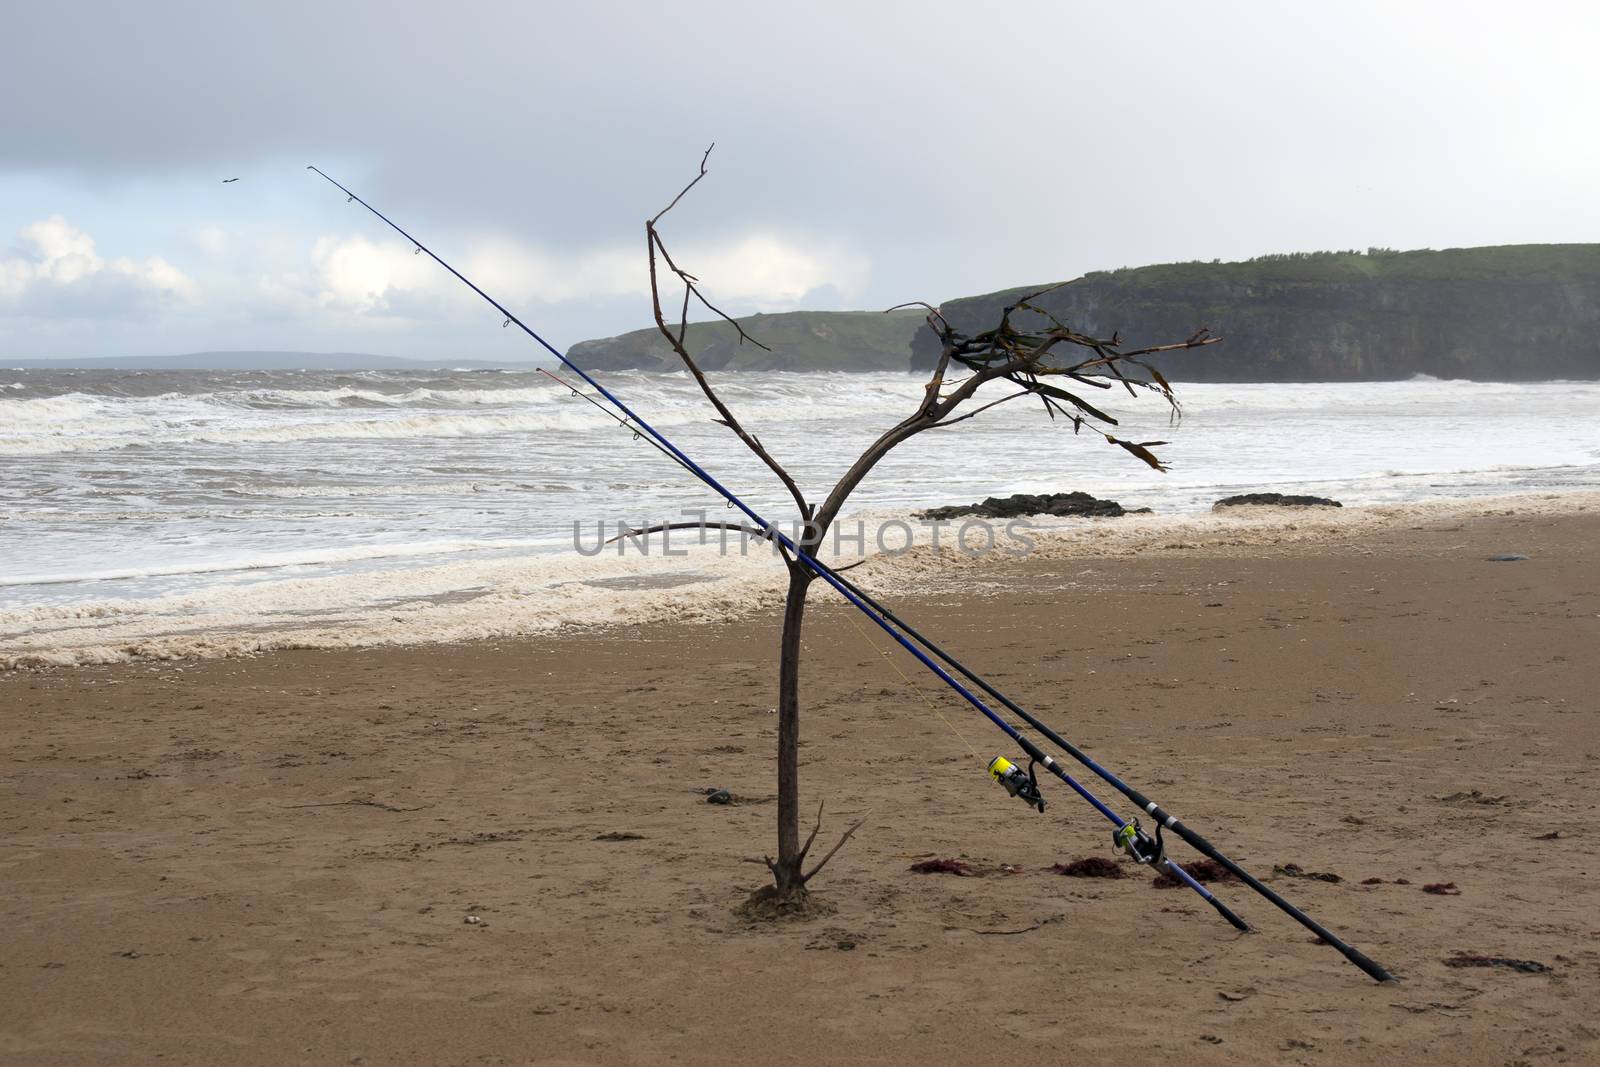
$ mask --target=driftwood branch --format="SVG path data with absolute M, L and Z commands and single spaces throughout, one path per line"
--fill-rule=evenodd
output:
M 692 298 L 735 330 L 740 344 L 747 342 L 768 351 L 766 346 L 749 335 L 739 323 L 708 300 L 699 287 L 699 279 L 675 263 L 656 226 L 707 174 L 707 161 L 714 144 L 703 155 L 698 172 L 667 206 L 646 222 L 649 274 L 654 319 L 659 331 L 695 380 L 717 413 L 717 421 L 728 428 L 778 477 L 797 504 L 802 519 L 810 519 L 814 512 L 797 483 L 787 471 L 767 450 L 755 435 L 747 431 L 717 393 L 686 347 L 689 307 Z M 684 287 L 676 329 L 670 325 L 663 310 L 659 259 Z
M 1029 291 L 1005 307 L 992 327 L 969 333 L 957 328 L 936 306 L 917 300 L 897 307 L 921 307 L 940 349 L 915 409 L 872 441 L 815 508 L 788 472 L 722 400 L 687 348 L 690 306 L 703 307 L 733 329 L 738 342 L 766 348 L 705 296 L 698 279 L 674 260 L 657 227 L 707 175 L 708 148 L 695 175 L 645 226 L 653 314 L 657 328 L 714 409 L 715 420 L 737 436 L 781 481 L 798 507 L 806 532 L 795 539 L 801 552 L 814 554 L 854 490 L 894 448 L 926 430 L 953 426 L 1022 397 L 1035 397 L 1051 420 L 1061 417 L 1077 432 L 1086 427 L 1157 470 L 1167 469 L 1151 450 L 1165 442 L 1128 440 L 1112 434 L 1118 419 L 1084 397 L 1091 390 L 1153 391 L 1165 398 L 1175 419 L 1182 413 L 1169 381 L 1144 357 L 1202 347 L 1221 340 L 1203 329 L 1181 342 L 1127 349 L 1119 333 L 1105 339 L 1075 330 L 1038 302 L 1068 282 Z M 808 872 L 803 867 L 822 829 L 823 806 L 819 805 L 815 824 L 802 844 L 799 831 L 798 770 L 800 636 L 807 586 L 816 575 L 778 540 L 790 576 L 780 650 L 778 720 L 778 859 L 764 859 L 782 899 L 801 892 L 863 824 L 857 820 Z M 702 521 L 665 524 L 620 535 L 638 537 L 673 529 L 723 529 L 771 540 L 773 532 L 738 522 L 709 524 Z M 663 287 L 675 280 L 683 289 L 671 293 L 678 312 L 672 322 L 664 309 Z M 999 399 L 976 399 L 991 382 L 1008 388 Z M 983 934 L 1014 935 L 1038 928 L 981 930 Z
M 709 157 L 715 146 L 715 142 L 711 143 L 703 154 L 697 175 L 677 194 L 667 206 L 649 221 L 649 225 L 653 226 L 662 217 L 676 206 L 688 192 L 708 174 L 707 163 Z
M 803 861 L 815 840 L 821 828 L 825 801 L 819 801 L 819 808 L 814 825 L 807 838 L 800 848 L 797 857 L 798 861 Z
M 839 840 L 810 870 L 803 875 L 801 885 L 806 884 L 822 870 L 825 866 L 863 824 L 864 820 L 859 820 L 848 827 Z
M 1014 399 L 1035 394 L 1032 390 L 1024 389 L 978 407 L 972 411 L 936 424 L 931 428 L 935 429 L 948 427 L 975 417 L 976 415 Z
M 865 820 L 859 820 L 847 828 L 830 850 L 807 872 L 799 879 L 802 887 L 823 869 L 823 868 L 863 824 Z M 815 824 L 799 852 L 796 861 L 796 868 L 802 865 L 822 826 L 823 805 L 820 801 Z

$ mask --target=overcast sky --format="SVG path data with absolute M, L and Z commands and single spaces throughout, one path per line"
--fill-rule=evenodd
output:
M 1591 3 L 871 3 L 317 4 L 234 2 L 81 4 L 19 0 L 6 6 L 0 63 L 0 357 L 166 354 L 201 349 L 347 350 L 438 358 L 526 358 L 529 343 L 304 167 L 314 161 L 407 226 L 563 346 L 649 324 L 641 223 L 677 191 L 713 139 L 712 174 L 672 218 L 666 235 L 730 311 L 875 308 L 912 299 L 936 300 L 1130 264 L 1375 245 L 1403 248 L 1600 240 L 1600 7 Z

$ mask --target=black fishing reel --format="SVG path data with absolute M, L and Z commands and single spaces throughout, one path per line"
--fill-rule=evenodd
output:
M 1010 795 L 1021 799 L 1042 813 L 1045 809 L 1046 803 L 1040 792 L 1034 769 L 1035 765 L 1031 759 L 1026 773 L 1005 758 L 997 756 L 988 766 L 989 774 L 1005 788 Z
M 1138 820 L 1134 819 L 1112 833 L 1113 849 L 1124 852 L 1136 862 L 1144 865 L 1157 866 L 1165 861 L 1165 849 L 1161 825 L 1157 825 L 1156 836 L 1153 838 L 1143 831 Z

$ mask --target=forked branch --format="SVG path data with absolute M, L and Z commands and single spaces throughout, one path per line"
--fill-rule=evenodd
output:
M 698 172 L 667 206 L 646 222 L 650 286 L 654 319 L 659 331 L 693 377 L 719 416 L 716 421 L 728 427 L 781 481 L 797 504 L 802 520 L 810 520 L 814 512 L 795 480 L 769 452 L 753 433 L 748 432 L 716 392 L 686 347 L 690 302 L 696 301 L 734 329 L 740 344 L 748 342 L 764 350 L 771 350 L 747 333 L 739 323 L 708 300 L 699 288 L 699 279 L 677 265 L 658 232 L 657 225 L 708 173 L 706 164 L 714 143 L 703 155 Z M 683 291 L 676 329 L 669 325 L 663 309 L 658 258 L 682 285 Z
M 939 310 L 921 301 L 901 305 L 928 308 L 927 322 L 942 346 L 918 409 L 871 444 L 833 488 L 816 513 L 815 527 L 826 531 L 856 487 L 893 448 L 925 430 L 953 425 L 1020 396 L 1036 395 L 1052 418 L 1062 413 L 1076 432 L 1091 424 L 1118 426 L 1117 419 L 1076 393 L 1041 380 L 1045 377 L 1064 377 L 1098 389 L 1110 388 L 1105 374 L 1131 391 L 1144 388 L 1162 394 L 1176 416 L 1181 410 L 1169 382 L 1156 368 L 1139 360 L 1138 356 L 1202 347 L 1222 340 L 1203 329 L 1182 342 L 1122 352 L 1120 336 L 1104 340 L 1073 330 L 1032 301 L 1068 283 L 1064 282 L 1036 291 L 1004 308 L 995 327 L 969 336 L 958 331 Z M 1134 442 L 1119 438 L 1094 425 L 1100 435 L 1159 471 L 1167 468 L 1149 449 L 1164 442 Z M 1021 390 L 962 414 L 955 413 L 989 383 L 999 380 L 1018 386 Z M 1049 330 L 1029 332 L 1018 328 L 1011 319 L 1018 310 L 1034 311 L 1049 321 Z M 1073 362 L 1051 357 L 1072 346 L 1086 350 L 1085 358 Z M 952 362 L 971 372 L 944 392 Z M 1149 378 L 1130 377 L 1121 369 L 1122 362 L 1141 368 Z
M 865 820 L 858 820 L 848 827 L 831 849 L 807 872 L 802 875 L 799 883 L 802 887 L 821 871 L 825 866 L 863 824 Z M 820 801 L 815 823 L 806 840 L 799 850 L 796 860 L 796 867 L 801 867 L 821 828 L 824 803 Z M 776 878 L 779 874 L 777 866 L 770 857 L 766 857 L 765 862 Z

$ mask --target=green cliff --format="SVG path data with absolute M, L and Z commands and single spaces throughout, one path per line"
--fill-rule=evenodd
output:
M 753 316 L 738 320 L 749 335 L 770 348 L 770 353 L 747 342 L 740 345 L 736 331 L 725 322 L 691 323 L 684 343 L 703 370 L 755 370 L 866 371 L 906 370 L 912 336 L 925 317 L 918 310 L 890 312 L 794 312 Z M 658 330 L 650 328 L 611 338 L 579 342 L 567 354 L 585 368 L 600 370 L 636 369 L 677 370 L 682 366 Z
M 1400 380 L 1417 374 L 1483 380 L 1600 379 L 1600 245 L 1509 246 L 1446 250 L 1303 253 L 1267 256 L 1242 263 L 1182 263 L 1091 273 L 1039 299 L 1043 307 L 1076 329 L 1106 337 L 1119 330 L 1129 347 L 1182 340 L 1204 325 L 1225 338 L 1219 345 L 1166 357 L 1157 363 L 1170 378 L 1195 381 Z M 918 310 L 895 312 L 793 312 L 740 319 L 746 330 L 773 350 L 738 344 L 733 328 L 722 322 L 691 324 L 687 344 L 704 369 L 870 371 L 930 368 L 938 345 Z M 656 329 L 575 344 L 569 355 L 593 369 L 680 369 Z M 1002 306 L 1038 286 L 946 301 L 940 310 L 957 328 L 970 332 L 992 327 Z
M 1600 379 L 1600 245 L 1524 245 L 1436 251 L 1312 253 L 1269 256 L 1241 263 L 1181 263 L 1087 274 L 1036 301 L 1073 328 L 1105 338 L 1120 330 L 1127 347 L 1183 340 L 1203 325 L 1226 338 L 1220 345 L 1161 358 L 1157 364 L 1171 378 L 1199 381 L 1383 380 L 1417 375 L 1487 380 Z M 1006 304 L 1038 286 L 949 301 L 940 310 L 957 329 L 970 332 L 991 327 Z M 930 369 L 938 352 L 937 338 L 923 325 L 913 343 L 911 369 Z

